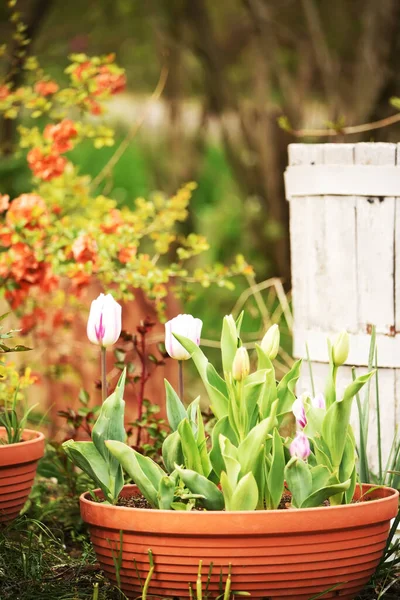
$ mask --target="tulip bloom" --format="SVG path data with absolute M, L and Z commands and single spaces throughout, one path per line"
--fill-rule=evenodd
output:
M 201 320 L 190 315 L 186 314 L 182 314 L 168 321 L 165 325 L 165 344 L 166 350 L 170 357 L 180 361 L 190 359 L 191 355 L 178 341 L 173 334 L 177 334 L 187 338 L 199 346 L 200 342 L 201 329 L 203 324 Z
M 250 365 L 249 356 L 246 348 L 242 346 L 237 349 L 233 362 L 232 367 L 232 374 L 233 378 L 237 381 L 241 381 L 249 374 L 250 370 Z
M 269 357 L 270 360 L 274 360 L 279 352 L 280 338 L 280 334 L 278 325 L 274 324 L 268 329 L 263 338 L 260 345 L 265 354 Z
M 98 298 L 92 301 L 87 326 L 87 336 L 91 342 L 105 348 L 114 344 L 119 338 L 121 331 L 121 317 L 122 307 L 114 299 L 111 294 L 104 295 L 102 292 Z
M 315 397 L 311 399 L 311 403 L 314 408 L 317 408 L 325 410 L 326 408 L 326 404 L 324 395 L 320 392 Z
M 305 460 L 307 459 L 311 452 L 310 445 L 309 441 L 306 435 L 302 432 L 298 432 L 291 444 L 289 450 L 292 457 L 294 456 L 300 459 Z
M 302 428 L 304 428 L 307 424 L 307 420 L 306 416 L 305 409 L 302 397 L 298 397 L 294 402 L 292 406 L 292 411 L 296 419 L 297 424 Z
M 346 361 L 348 357 L 349 351 L 349 334 L 344 329 L 337 337 L 333 345 L 333 362 L 336 367 L 343 365 Z

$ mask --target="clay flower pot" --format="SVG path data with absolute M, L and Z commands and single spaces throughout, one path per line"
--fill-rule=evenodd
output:
M 18 515 L 24 504 L 30 492 L 36 472 L 37 462 L 44 455 L 45 438 L 42 433 L 27 429 L 25 429 L 22 435 L 23 441 L 13 444 L 0 444 L 0 523 L 7 523 L 11 521 Z M 0 438 L 4 437 L 5 431 L 4 427 L 0 427 Z
M 155 568 L 148 593 L 164 597 L 189 597 L 189 581 L 194 587 L 200 559 L 203 561 L 203 582 L 205 583 L 210 562 L 214 565 L 209 590 L 216 597 L 219 593 L 220 571 L 225 582 L 230 562 L 232 566 L 232 591 L 248 591 L 252 597 L 273 600 L 305 600 L 338 584 L 336 589 L 324 595 L 324 599 L 337 598 L 352 600 L 368 581 L 381 559 L 390 527 L 390 521 L 397 513 L 399 492 L 390 488 L 378 488 L 368 493 L 363 502 L 340 506 L 303 509 L 238 512 L 199 512 L 169 511 L 120 507 L 94 502 L 88 492 L 81 496 L 81 515 L 90 526 L 91 537 L 99 562 L 111 580 L 116 581 L 115 561 L 122 557 L 120 573 L 121 588 L 129 598 L 136 598 L 141 590 L 138 573 L 143 584 L 149 569 L 148 549 L 152 549 Z M 124 487 L 121 495 L 130 496 L 137 491 L 136 486 L 129 485 Z M 374 486 L 362 485 L 363 495 Z M 361 490 L 357 489 L 355 500 L 360 498 Z

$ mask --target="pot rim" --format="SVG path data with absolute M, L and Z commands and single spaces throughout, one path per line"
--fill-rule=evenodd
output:
M 85 522 L 94 527 L 128 531 L 145 534 L 149 533 L 171 535 L 196 535 L 217 536 L 229 529 L 229 535 L 285 535 L 306 532 L 323 532 L 328 530 L 351 529 L 355 527 L 377 524 L 390 521 L 397 514 L 399 491 L 382 485 L 377 491 L 384 490 L 384 497 L 374 498 L 369 501 L 330 507 L 325 506 L 321 507 L 286 510 L 218 511 L 179 511 L 126 507 L 94 502 L 87 491 L 80 496 L 81 516 Z M 123 488 L 127 494 L 138 486 L 128 485 Z M 364 484 L 362 489 L 363 493 L 371 488 L 377 488 L 371 484 Z M 98 494 L 101 490 L 93 490 Z
M 23 429 L 22 436 L 26 434 L 33 434 L 33 438 L 25 440 L 23 438 L 22 441 L 16 443 L 10 444 L 0 444 L 0 451 L 3 449 L 13 447 L 11 448 L 22 447 L 20 446 L 26 447 L 31 444 L 37 443 L 40 440 L 45 440 L 45 436 L 42 432 L 26 428 Z M 0 427 L 0 435 L 5 431 L 5 427 Z
M 44 455 L 45 443 L 45 436 L 42 432 L 25 428 L 22 433 L 22 441 L 11 444 L 0 444 L 0 467 L 6 467 L 34 462 L 40 459 Z M 5 428 L 0 426 L 0 435 L 5 432 Z M 27 437 L 29 439 L 23 439 Z
M 165 515 L 171 514 L 188 515 L 196 515 L 196 517 L 205 518 L 208 514 L 225 515 L 274 514 L 279 515 L 287 514 L 290 511 L 279 509 L 272 509 L 245 511 L 218 511 L 214 510 L 194 511 L 176 511 L 172 509 L 141 508 L 112 505 L 93 501 L 90 497 L 90 491 L 85 491 L 80 496 L 80 503 L 94 505 L 97 507 L 101 506 L 105 509 L 126 512 L 132 512 L 133 511 L 145 514 L 155 513 Z M 392 493 L 380 498 L 373 498 L 363 502 L 354 502 L 350 504 L 342 505 L 305 508 L 293 508 L 289 510 L 304 513 L 315 513 L 316 510 L 322 510 L 325 514 L 327 510 L 344 510 L 356 506 L 362 506 L 365 504 L 378 504 L 386 502 L 394 497 L 399 497 L 399 491 L 388 486 L 371 484 L 357 484 L 357 487 L 362 486 L 362 490 L 372 488 L 378 490 L 384 489 Z M 123 486 L 123 490 L 128 491 L 139 490 L 138 486 L 134 484 L 127 484 Z M 100 488 L 91 491 L 96 494 L 103 494 Z

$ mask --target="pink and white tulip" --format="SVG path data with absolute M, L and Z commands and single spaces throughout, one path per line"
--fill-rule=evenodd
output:
M 92 301 L 87 326 L 87 336 L 92 343 L 99 345 L 104 348 L 113 345 L 119 339 L 121 332 L 121 319 L 122 307 L 114 299 L 111 294 L 104 295 L 102 292 L 98 298 Z
M 307 419 L 303 400 L 301 396 L 300 395 L 293 403 L 292 407 L 292 411 L 296 419 L 297 424 L 302 428 L 304 428 L 307 424 Z
M 303 460 L 307 459 L 311 452 L 310 445 L 309 441 L 306 435 L 302 432 L 298 432 L 296 435 L 289 448 L 290 453 L 292 457 L 296 457 Z
M 191 355 L 178 341 L 173 334 L 177 334 L 184 337 L 188 338 L 198 346 L 200 345 L 200 338 L 202 326 L 203 324 L 201 320 L 188 314 L 182 314 L 170 320 L 165 325 L 165 344 L 166 350 L 170 357 L 180 361 L 190 359 Z
M 324 395 L 320 392 L 315 397 L 311 399 L 311 403 L 312 407 L 321 409 L 325 410 L 326 408 L 326 404 Z

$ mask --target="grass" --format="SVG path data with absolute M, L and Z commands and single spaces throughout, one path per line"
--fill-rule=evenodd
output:
M 22 517 L 0 533 L 0 600 L 62 600 L 94 600 L 97 596 L 97 600 L 119 600 L 123 597 L 103 576 L 97 564 L 91 545 L 86 537 L 82 536 L 74 546 L 68 547 L 44 525 L 28 518 Z

